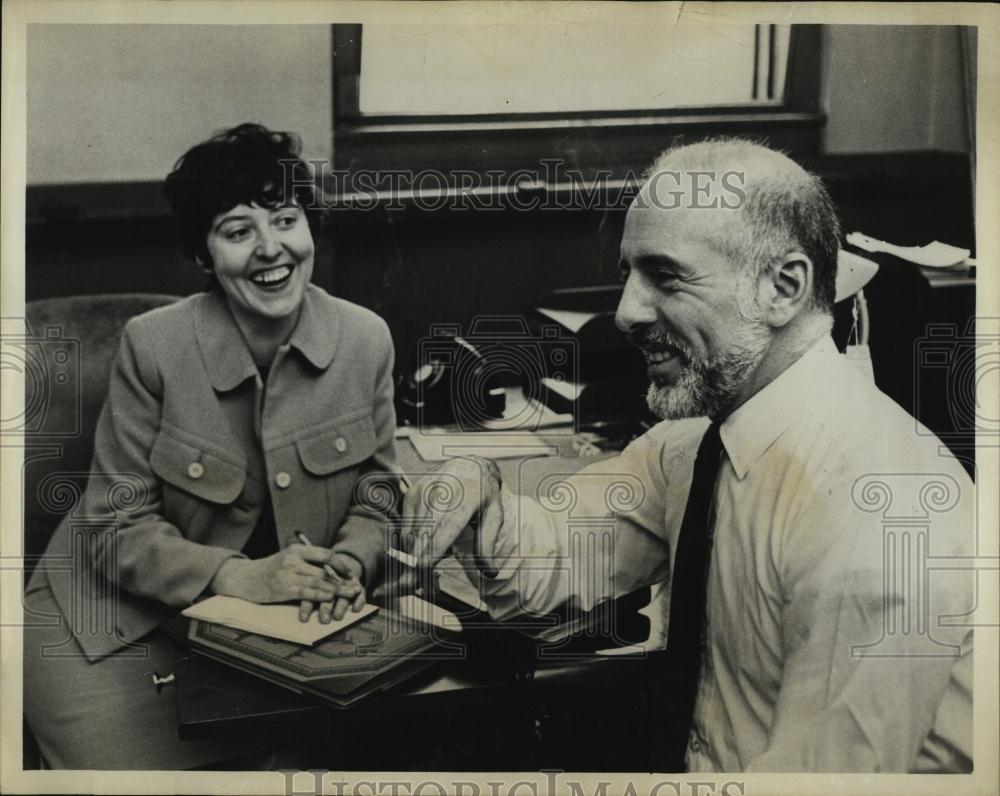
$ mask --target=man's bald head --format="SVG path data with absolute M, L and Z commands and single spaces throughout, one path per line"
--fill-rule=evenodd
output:
M 716 243 L 734 262 L 742 263 L 756 276 L 778 263 L 791 252 L 802 252 L 812 261 L 814 272 L 813 306 L 827 313 L 833 308 L 840 229 L 835 209 L 821 181 L 783 154 L 752 142 L 739 139 L 722 139 L 701 142 L 669 149 L 660 155 L 648 171 L 644 192 L 636 201 L 652 202 L 653 207 L 671 207 L 663 193 L 678 189 L 678 183 L 656 178 L 669 173 L 685 189 L 692 219 L 704 220 Z M 691 188 L 699 180 L 709 191 L 698 196 Z M 721 209 L 708 209 L 715 202 Z

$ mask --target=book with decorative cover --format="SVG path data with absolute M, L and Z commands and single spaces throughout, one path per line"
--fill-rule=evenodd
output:
M 382 609 L 312 646 L 295 643 L 180 615 L 164 624 L 164 628 L 174 639 L 204 655 L 297 692 L 309 695 L 335 707 L 348 707 L 368 696 L 405 680 L 437 661 L 459 657 L 463 648 L 448 643 L 448 632 Z

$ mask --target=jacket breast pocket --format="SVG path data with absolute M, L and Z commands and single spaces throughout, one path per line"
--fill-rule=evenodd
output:
M 335 422 L 332 427 L 312 436 L 296 440 L 296 446 L 300 460 L 305 471 L 324 480 L 327 503 L 327 515 L 334 528 L 340 524 L 350 504 L 352 492 L 357 478 L 360 465 L 373 456 L 377 448 L 377 443 L 373 421 L 369 413 L 360 417 L 341 422 Z
M 164 517 L 175 525 L 189 538 L 196 539 L 203 535 L 195 525 L 202 519 L 208 524 L 217 510 L 230 506 L 243 493 L 247 478 L 246 467 L 227 460 L 190 442 L 179 439 L 162 430 L 154 442 L 150 457 L 150 467 L 163 483 Z M 215 509 L 207 514 L 198 512 L 199 508 Z
M 333 427 L 313 436 L 298 440 L 296 444 L 300 459 L 305 469 L 314 475 L 323 476 L 358 465 L 373 455 L 376 449 L 376 440 L 373 420 L 370 415 L 365 415 Z

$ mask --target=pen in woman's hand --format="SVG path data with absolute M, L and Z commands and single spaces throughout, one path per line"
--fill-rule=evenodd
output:
M 347 582 L 333 567 L 329 562 L 323 562 L 322 567 L 326 575 L 331 581 L 339 586 L 348 586 Z M 303 545 L 307 547 L 312 547 L 312 544 L 302 531 L 296 530 L 294 534 L 297 540 Z
M 319 619 L 321 623 L 326 624 L 333 620 L 341 621 L 349 606 L 353 611 L 359 611 L 365 604 L 365 590 L 357 575 L 349 570 L 347 576 L 338 573 L 329 560 L 321 563 L 326 577 L 333 584 L 337 593 L 332 602 L 321 604 L 319 608 Z M 312 611 L 312 603 L 304 600 L 300 607 L 299 617 L 301 621 L 307 621 Z M 295 531 L 294 534 L 298 542 L 307 547 L 317 549 L 301 531 Z

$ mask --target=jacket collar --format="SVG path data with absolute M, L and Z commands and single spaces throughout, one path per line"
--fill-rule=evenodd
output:
M 296 327 L 289 341 L 290 346 L 298 351 L 316 368 L 324 370 L 330 365 L 334 357 L 339 339 L 340 319 L 333 302 L 322 289 L 310 284 L 305 291 L 302 310 Z
M 742 480 L 750 469 L 763 454 L 794 421 L 803 415 L 816 413 L 825 402 L 836 399 L 837 390 L 830 389 L 831 379 L 837 379 L 843 365 L 843 359 L 830 336 L 824 336 L 783 372 L 730 415 L 720 426 L 720 435 L 730 461 L 738 478 Z
M 258 371 L 246 342 L 223 296 L 215 290 L 204 295 L 197 305 L 194 319 L 196 339 L 206 368 L 214 388 L 220 392 L 234 389 L 249 378 L 253 378 Z M 296 350 L 315 367 L 322 370 L 327 368 L 333 360 L 339 335 L 339 318 L 330 301 L 323 301 L 324 291 L 310 284 L 304 293 L 302 310 L 287 347 Z

